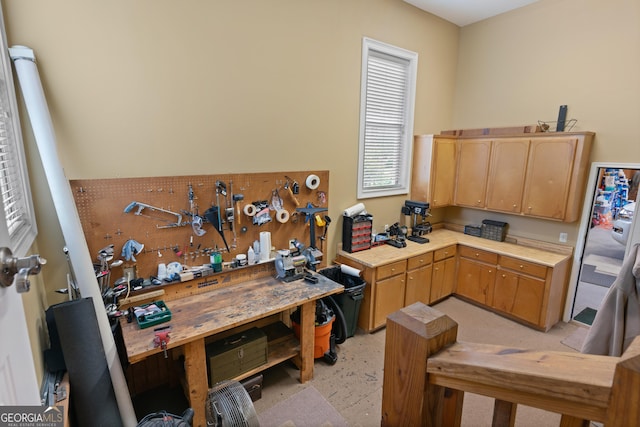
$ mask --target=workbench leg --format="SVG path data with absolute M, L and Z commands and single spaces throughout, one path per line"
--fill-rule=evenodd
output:
M 300 333 L 300 356 L 301 360 L 300 375 L 300 382 L 303 383 L 313 378 L 314 360 L 315 332 L 315 315 L 316 301 L 314 300 L 305 303 L 301 306 Z
M 195 411 L 193 426 L 206 426 L 205 405 L 208 389 L 205 346 L 204 342 L 204 338 L 184 344 L 185 367 L 184 365 L 189 396 L 188 396 L 191 408 Z

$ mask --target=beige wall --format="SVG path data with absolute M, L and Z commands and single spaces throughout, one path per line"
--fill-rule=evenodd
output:
M 536 124 L 538 120 L 557 121 L 559 104 L 568 104 L 568 118 L 577 118 L 576 130 L 597 132 L 591 162 L 625 162 L 640 163 L 640 138 L 635 128 L 640 115 L 640 3 L 636 0 L 541 0 L 529 6 L 461 29 L 453 118 L 453 128 L 469 128 Z M 446 218 L 460 224 L 477 223 L 488 217 L 503 220 L 510 224 L 510 233 L 556 242 L 560 232 L 569 232 L 569 243 L 576 243 L 578 223 L 569 224 L 531 220 L 517 216 L 490 214 L 482 211 L 448 208 Z
M 461 29 L 398 0 L 243 0 L 189 1 L 153 0 L 88 2 L 81 0 L 46 2 L 39 0 L 2 0 L 10 44 L 24 44 L 34 49 L 58 139 L 58 148 L 68 179 L 319 169 L 331 170 L 330 216 L 335 219 L 329 234 L 331 259 L 341 235 L 340 211 L 356 202 L 356 180 L 360 79 L 361 42 L 363 35 L 419 52 L 419 67 L 414 134 L 436 133 L 443 129 L 518 125 L 556 119 L 559 104 L 569 104 L 569 118 L 579 119 L 575 129 L 597 132 L 592 161 L 640 162 L 640 145 L 633 126 L 640 115 L 640 43 L 640 4 L 635 0 L 547 0 Z M 51 261 L 43 272 L 48 305 L 64 299 L 52 291 L 66 285 L 67 264 L 62 253 L 64 242 L 31 134 L 24 128 L 40 232 L 38 239 L 39 253 Z M 490 214 L 510 223 L 510 233 L 556 241 L 559 231 L 567 231 L 574 242 L 577 225 Z M 391 197 L 365 201 L 377 229 L 401 219 L 398 211 L 405 197 Z M 450 208 L 434 211 L 434 222 L 444 219 L 461 223 L 478 222 L 489 215 L 479 210 Z M 26 303 L 34 318 L 40 318 L 41 297 Z M 37 331 L 40 323 L 34 321 L 31 329 Z
M 9 43 L 27 45 L 34 50 L 57 137 L 58 152 L 68 179 L 131 177 L 321 169 L 330 170 L 329 214 L 334 220 L 329 231 L 328 259 L 333 259 L 337 242 L 341 239 L 341 211 L 356 203 L 356 189 L 362 37 L 366 36 L 419 53 L 418 94 L 416 98 L 415 132 L 424 133 L 450 127 L 457 57 L 458 27 L 421 11 L 400 0 L 336 0 L 314 1 L 284 0 L 224 0 L 208 1 L 140 0 L 84 1 L 2 0 Z M 67 264 L 62 252 L 64 242 L 33 138 L 25 120 L 24 130 L 39 226 L 38 250 L 49 262 L 43 271 L 48 305 L 65 300 L 53 290 L 66 286 Z M 404 196 L 365 201 L 379 228 L 399 220 Z M 26 300 L 27 310 L 35 319 L 43 308 Z M 33 321 L 32 332 L 37 335 L 40 322 Z

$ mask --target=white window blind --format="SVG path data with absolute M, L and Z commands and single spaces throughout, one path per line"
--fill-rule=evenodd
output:
M 362 82 L 358 197 L 362 198 L 407 193 L 409 184 L 409 172 L 412 143 L 413 125 L 413 112 L 415 96 L 415 83 L 417 64 L 417 54 L 365 38 L 363 44 Z
M 5 221 L 0 221 L 0 241 L 3 245 L 8 245 L 15 256 L 25 256 L 36 237 L 37 231 L 28 178 L 19 121 L 15 91 L 3 20 L 0 19 L 1 31 L 0 82 L 0 189 L 2 205 L 4 211 Z

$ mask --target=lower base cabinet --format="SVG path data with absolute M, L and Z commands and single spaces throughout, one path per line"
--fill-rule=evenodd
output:
M 490 306 L 493 300 L 493 296 L 496 273 L 496 266 L 489 265 L 464 258 L 460 258 L 458 268 L 456 294 L 486 306 Z
M 566 295 L 566 287 L 571 257 L 566 257 L 552 266 L 548 266 L 468 246 L 457 244 L 409 257 L 403 260 L 384 264 L 384 256 L 377 256 L 381 264 L 374 267 L 358 262 L 358 254 L 339 254 L 336 261 L 362 270 L 364 279 L 367 283 L 360 308 L 358 326 L 368 333 L 384 326 L 388 315 L 404 307 L 419 301 L 428 304 L 433 304 L 453 294 L 480 306 L 494 311 L 538 329 L 547 331 L 561 319 Z
M 404 274 L 377 281 L 375 290 L 374 325 L 375 328 L 382 326 L 386 323 L 386 317 L 390 314 L 404 307 L 405 283 L 405 276 Z

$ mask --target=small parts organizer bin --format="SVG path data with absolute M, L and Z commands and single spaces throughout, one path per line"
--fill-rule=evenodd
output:
M 504 222 L 489 220 L 482 220 L 482 233 L 480 237 L 501 242 L 505 240 L 507 227 L 508 224 Z
M 373 215 L 358 215 L 354 217 L 343 216 L 343 250 L 351 253 L 371 248 L 372 228 Z
M 465 225 L 464 229 L 464 233 L 470 235 L 483 238 L 503 242 L 506 237 L 508 224 L 509 223 L 484 219 L 481 226 L 475 225 Z
M 170 321 L 172 316 L 171 312 L 163 301 L 159 300 L 154 302 L 135 307 L 133 308 L 135 317 L 138 324 L 141 329 L 147 328 L 158 324 Z

